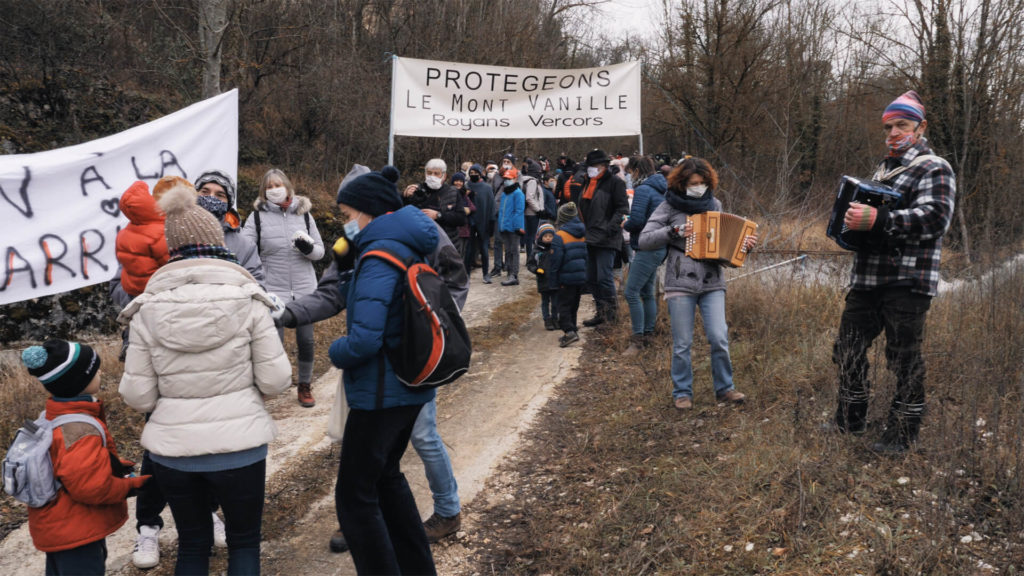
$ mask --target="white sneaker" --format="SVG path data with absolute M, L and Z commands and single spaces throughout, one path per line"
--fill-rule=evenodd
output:
M 216 513 L 212 513 L 213 521 L 213 531 L 215 547 L 222 548 L 226 548 L 227 544 L 225 526 L 222 520 L 218 517 Z
M 139 528 L 139 534 L 132 555 L 132 561 L 135 567 L 142 569 L 147 569 L 155 567 L 159 564 L 160 557 L 159 542 L 158 538 L 160 530 L 160 526 L 146 526 L 144 525 Z

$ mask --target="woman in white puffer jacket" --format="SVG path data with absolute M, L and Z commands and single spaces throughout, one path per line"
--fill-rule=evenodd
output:
M 308 198 L 296 194 L 290 179 L 279 169 L 274 168 L 266 172 L 260 181 L 259 194 L 243 227 L 242 234 L 256 244 L 263 264 L 265 288 L 287 302 L 316 291 L 317 279 L 313 264 L 324 256 L 325 248 L 315 221 L 311 215 L 312 203 Z M 298 352 L 298 402 L 306 408 L 316 405 L 310 387 L 313 371 L 314 349 L 313 324 L 306 324 L 295 327 Z M 279 327 L 278 332 L 283 341 L 284 329 Z
M 276 435 L 276 426 L 264 407 L 263 396 L 283 393 L 290 385 L 291 367 L 270 317 L 271 299 L 225 247 L 221 223 L 196 203 L 196 191 L 182 184 L 165 193 L 158 204 L 167 215 L 165 229 L 171 260 L 152 275 L 145 291 L 124 308 L 119 319 L 130 324 L 130 340 L 119 391 L 128 405 L 151 415 L 143 430 L 141 444 L 150 452 L 155 476 L 175 518 L 179 540 L 176 573 L 207 574 L 213 537 L 210 500 L 215 497 L 224 512 L 229 553 L 228 574 L 258 574 L 267 445 Z

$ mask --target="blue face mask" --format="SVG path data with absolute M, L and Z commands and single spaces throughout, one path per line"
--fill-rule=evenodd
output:
M 361 228 L 358 221 L 358 217 L 353 217 L 345 223 L 343 228 L 345 233 L 346 237 L 352 240 L 361 232 Z

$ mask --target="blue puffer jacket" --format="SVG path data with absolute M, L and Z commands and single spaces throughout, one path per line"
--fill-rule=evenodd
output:
M 498 219 L 498 232 L 515 232 L 526 228 L 524 219 L 525 211 L 525 196 L 521 189 L 517 188 L 511 192 L 502 191 L 499 196 Z
M 582 286 L 586 284 L 587 249 L 585 241 L 585 228 L 582 222 L 577 218 L 573 218 L 560 229 L 553 239 L 550 272 L 557 286 Z
M 385 345 L 393 347 L 399 345 L 403 305 L 399 270 L 379 258 L 367 258 L 359 264 L 356 274 L 348 284 L 347 303 L 347 335 L 335 340 L 330 347 L 329 356 L 334 365 L 342 369 L 346 398 L 350 408 L 360 410 L 376 410 L 393 407 L 424 404 L 435 397 L 435 389 L 415 390 L 407 387 L 397 379 L 383 349 Z M 353 241 L 359 255 L 376 248 L 385 248 L 400 256 L 422 261 L 437 248 L 440 232 L 435 223 L 414 206 L 407 206 L 395 212 L 377 217 L 364 228 Z M 377 397 L 379 367 L 382 361 L 385 372 L 383 398 Z
M 635 189 L 630 214 L 624 225 L 624 229 L 630 234 L 630 244 L 634 251 L 638 249 L 639 236 L 654 210 L 664 201 L 667 190 L 667 180 L 662 174 L 656 173 L 643 180 Z

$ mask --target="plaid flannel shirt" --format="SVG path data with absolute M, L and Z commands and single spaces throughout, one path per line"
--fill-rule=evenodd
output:
M 896 284 L 910 286 L 913 292 L 934 296 L 937 292 L 942 237 L 949 227 L 954 213 L 956 183 L 952 168 L 944 161 L 928 160 L 907 169 L 887 183 L 902 195 L 901 209 L 889 211 L 881 208 L 877 217 L 882 220 L 871 231 L 885 237 L 888 248 L 884 253 L 855 252 L 850 287 L 863 290 Z M 933 154 L 925 139 L 921 139 L 898 159 L 900 166 L 908 166 L 920 154 Z

